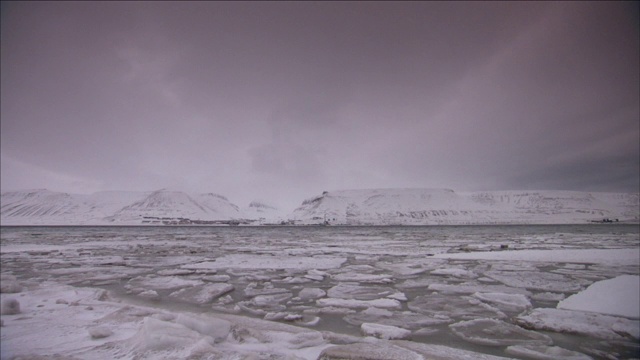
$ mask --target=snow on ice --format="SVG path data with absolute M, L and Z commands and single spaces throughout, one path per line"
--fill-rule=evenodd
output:
M 640 277 L 632 275 L 622 275 L 613 279 L 605 280 L 594 283 L 586 289 L 559 302 L 557 307 L 560 309 L 587 311 L 636 319 L 640 319 Z
M 395 339 L 408 339 L 411 335 L 411 331 L 409 330 L 394 326 L 370 323 L 363 323 L 361 326 L 361 330 L 364 335 L 377 337 L 377 338 L 390 340 Z
M 553 341 L 549 336 L 533 331 L 523 329 L 518 326 L 507 323 L 496 319 L 481 318 L 472 320 L 459 322 L 449 326 L 454 333 L 469 342 L 482 345 L 497 346 L 520 345 L 532 344 L 533 345 L 550 345 Z
M 211 358 L 334 359 L 497 359 L 501 358 L 578 360 L 640 357 L 640 317 L 638 313 L 638 228 L 592 226 L 587 230 L 561 227 L 353 228 L 312 227 L 304 228 L 144 228 L 2 228 L 1 269 L 2 331 L 0 335 L 1 358 L 36 357 L 91 359 L 207 359 Z M 518 243 L 518 249 L 500 249 L 486 242 L 507 239 Z M 560 248 L 565 242 L 574 248 Z
M 230 254 L 219 258 L 212 262 L 206 262 L 184 265 L 181 268 L 188 269 L 224 269 L 228 268 L 241 269 L 324 269 L 337 268 L 346 261 L 346 258 L 340 257 L 321 256 L 317 257 L 287 256 L 268 256 L 241 254 Z

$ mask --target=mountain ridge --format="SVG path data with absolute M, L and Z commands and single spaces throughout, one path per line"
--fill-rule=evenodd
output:
M 486 224 L 539 224 L 584 223 L 612 218 L 630 222 L 638 222 L 640 218 L 640 197 L 638 193 L 612 193 L 548 190 L 457 192 L 450 189 L 364 189 L 325 192 L 321 195 L 306 199 L 291 215 L 297 223 L 317 223 L 321 220 L 330 224 L 359 225 L 463 225 Z
M 4 192 L 1 195 L 0 222 L 4 225 L 126 225 L 155 224 L 180 219 L 187 219 L 203 221 L 229 221 L 244 218 L 237 205 L 231 203 L 223 196 L 211 193 L 205 194 L 189 194 L 180 191 L 163 189 L 145 192 L 119 191 L 98 192 L 91 194 L 69 194 L 41 189 L 35 190 Z
M 159 224 L 281 224 L 304 225 L 326 224 L 335 225 L 463 225 L 486 224 L 577 224 L 608 219 L 636 223 L 640 222 L 640 194 L 546 190 L 519 190 L 459 192 L 449 189 L 389 188 L 385 189 L 358 189 L 327 191 L 302 201 L 301 205 L 289 214 L 262 201 L 254 201 L 242 209 L 229 201 L 225 196 L 214 193 L 193 194 L 171 189 L 162 189 L 154 191 L 104 191 L 91 194 L 72 194 L 41 189 L 6 192 L 1 193 L 0 221 L 1 225 L 128 225 Z

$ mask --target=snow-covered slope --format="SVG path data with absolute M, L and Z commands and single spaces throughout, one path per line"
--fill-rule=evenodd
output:
M 261 202 L 252 202 L 249 207 L 241 210 L 223 196 L 211 193 L 203 194 L 189 194 L 179 191 L 162 189 L 154 192 L 133 192 L 113 191 L 82 195 L 39 190 L 6 192 L 1 195 L 0 224 L 5 225 L 127 225 L 176 223 L 185 224 L 212 224 L 233 222 L 260 224 L 271 223 L 320 224 L 326 221 L 330 224 L 365 225 L 496 224 L 529 224 L 584 223 L 606 219 L 618 219 L 622 222 L 640 222 L 640 197 L 638 193 L 608 193 L 564 191 L 505 191 L 460 193 L 445 189 L 386 189 L 334 191 L 306 200 L 292 214 L 286 215 L 281 210 Z
M 274 206 L 265 203 L 261 201 L 252 201 L 247 208 L 243 208 L 242 211 L 248 218 L 252 219 L 256 219 L 263 223 L 279 223 L 287 219 L 287 213 L 284 211 Z
M 2 225 L 55 225 L 150 224 L 161 224 L 165 221 L 179 221 L 183 219 L 206 221 L 221 221 L 245 218 L 236 205 L 229 202 L 225 197 L 214 194 L 187 194 L 183 192 L 162 189 L 154 192 L 134 192 L 116 191 L 100 192 L 88 195 L 72 194 L 40 190 L 19 191 L 2 193 L 1 199 L 0 220 Z
M 162 189 L 154 192 L 142 199 L 119 210 L 112 216 L 108 217 L 108 221 L 121 222 L 130 222 L 135 221 L 141 218 L 149 221 L 165 219 L 176 219 L 181 218 L 193 220 L 203 220 L 207 221 L 220 220 L 228 220 L 241 217 L 237 206 L 229 203 L 227 199 L 219 195 L 211 194 L 203 194 L 191 196 L 181 191 L 174 191 Z
M 234 204 L 230 203 L 228 199 L 221 195 L 213 193 L 207 193 L 203 194 L 197 194 L 192 197 L 200 204 L 206 208 L 208 212 L 215 215 L 214 217 L 218 218 L 233 219 L 246 216 L 240 212 L 239 207 Z
M 373 189 L 369 190 L 349 190 L 326 192 L 319 196 L 305 200 L 289 217 L 302 224 L 321 223 L 358 225 L 363 224 L 385 225 L 394 224 L 406 225 L 437 224 L 535 224 L 558 223 L 583 223 L 605 219 L 638 222 L 640 218 L 639 194 L 562 191 L 507 191 L 458 193 L 448 189 Z
M 142 199 L 150 195 L 151 192 L 116 191 L 115 191 L 104 191 L 86 195 L 72 195 L 79 199 L 90 208 L 90 212 L 94 218 L 99 219 L 105 218 L 112 215 L 124 207 Z
M 82 217 L 82 220 L 86 219 L 84 215 L 90 211 L 90 208 L 77 198 L 70 194 L 54 192 L 43 189 L 2 193 L 1 201 L 0 214 L 2 220 L 2 224 L 5 225 L 5 219 L 16 219 L 17 224 L 28 223 L 39 224 L 56 223 L 56 219 Z

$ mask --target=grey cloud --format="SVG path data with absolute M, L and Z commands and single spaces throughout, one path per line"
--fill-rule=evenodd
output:
M 41 187 L 62 187 L 66 183 L 98 188 L 138 189 L 168 186 L 223 193 L 240 204 L 258 198 L 291 204 L 324 190 L 363 187 L 446 187 L 462 190 L 545 187 L 574 190 L 630 191 L 638 181 L 639 144 L 640 84 L 637 9 L 627 3 L 463 2 L 100 2 L 2 3 L 1 145 L 4 169 L 19 169 L 11 176 L 3 174 L 3 188 L 42 176 Z

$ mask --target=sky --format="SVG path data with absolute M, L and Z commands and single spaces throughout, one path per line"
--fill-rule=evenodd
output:
M 75 193 L 115 190 L 149 191 L 163 188 L 194 192 L 216 192 L 242 207 L 256 199 L 288 210 L 324 191 L 373 188 L 447 188 L 459 191 L 523 190 L 556 190 L 638 192 L 640 185 L 640 34 L 637 2 L 4 2 L 1 8 L 1 83 L 0 102 L 1 191 L 38 188 Z

